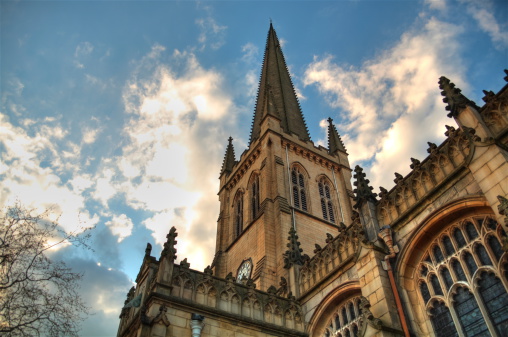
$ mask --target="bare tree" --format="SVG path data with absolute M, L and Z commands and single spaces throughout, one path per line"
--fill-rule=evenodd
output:
M 52 261 L 47 255 L 49 250 L 68 244 L 83 245 L 88 248 L 86 241 L 90 232 L 86 229 L 83 235 L 82 229 L 72 233 L 66 233 L 60 228 L 57 222 L 48 220 L 50 209 L 41 214 L 34 215 L 18 203 L 11 207 L 7 207 L 4 212 L 0 212 L 0 335 L 7 336 L 77 336 L 81 322 L 88 314 L 89 309 L 79 295 L 79 284 L 83 275 L 74 272 L 61 261 Z

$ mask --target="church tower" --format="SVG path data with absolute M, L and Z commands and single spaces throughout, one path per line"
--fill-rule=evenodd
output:
M 290 280 L 289 270 L 292 265 L 302 265 L 307 255 L 312 255 L 317 246 L 324 245 L 328 233 L 335 234 L 342 223 L 349 224 L 352 214 L 352 203 L 351 171 L 346 150 L 335 127 L 329 118 L 328 148 L 314 145 L 310 138 L 305 122 L 275 30 L 270 24 L 261 72 L 257 98 L 248 149 L 236 160 L 233 144 L 230 137 L 220 175 L 220 214 L 218 219 L 216 253 L 212 267 L 217 277 L 225 277 L 230 273 L 238 279 L 252 279 L 260 290 L 266 290 L 270 285 L 279 284 L 281 277 Z

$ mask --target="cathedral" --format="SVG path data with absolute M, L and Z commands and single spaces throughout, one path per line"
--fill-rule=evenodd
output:
M 439 88 L 452 126 L 446 126 L 446 139 L 440 144 L 428 143 L 428 155 L 424 160 L 408 159 L 411 170 L 405 177 L 395 172 L 393 185 L 375 194 L 361 166 L 350 167 L 346 147 L 330 118 L 328 129 L 328 147 L 316 146 L 311 140 L 275 30 L 270 23 L 248 148 L 237 158 L 230 137 L 220 173 L 219 202 L 215 257 L 204 271 L 192 269 L 184 257 L 176 264 L 177 230 L 171 227 L 159 258 L 151 255 L 151 244 L 147 245 L 135 286 L 129 292 L 120 316 L 118 337 L 191 337 L 203 336 L 240 337 L 291 336 L 330 337 L 383 336 L 508 336 L 508 330 L 508 154 L 508 84 L 497 92 L 485 91 L 482 107 L 470 100 L 446 77 L 439 78 Z

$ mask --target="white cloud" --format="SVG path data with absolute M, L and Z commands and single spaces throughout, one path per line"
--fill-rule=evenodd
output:
M 331 106 L 343 111 L 335 121 L 338 125 L 353 165 L 362 162 L 371 166 L 367 173 L 373 185 L 389 187 L 393 185 L 393 172 L 407 173 L 409 171 L 410 157 L 425 157 L 426 141 L 440 142 L 443 138 L 444 125 L 448 122 L 437 84 L 438 78 L 442 75 L 449 77 L 462 89 L 467 89 L 464 79 L 464 68 L 457 56 L 460 45 L 457 38 L 461 31 L 460 27 L 429 18 L 422 27 L 417 27 L 403 35 L 398 43 L 375 59 L 366 62 L 359 68 L 338 65 L 330 55 L 315 58 L 306 71 L 304 81 L 305 85 L 315 84 Z
M 77 58 L 83 56 L 89 55 L 93 52 L 94 48 L 94 47 L 90 42 L 86 41 L 81 43 L 76 47 L 74 55 Z
M 209 17 L 196 19 L 196 23 L 200 29 L 200 34 L 198 38 L 198 41 L 201 46 L 202 51 L 207 45 L 212 49 L 216 50 L 223 46 L 225 42 L 225 33 L 228 27 L 218 24 L 215 19 L 210 16 Z
M 446 1 L 444 0 L 425 0 L 424 3 L 427 4 L 429 8 L 438 10 L 443 11 L 446 9 Z
M 131 235 L 133 227 L 134 226 L 132 220 L 124 214 L 120 214 L 119 216 L 113 216 L 113 220 L 106 222 L 106 226 L 110 227 L 112 234 L 118 236 L 118 242 L 121 242 L 125 238 Z
M 489 35 L 497 49 L 504 49 L 508 48 L 508 26 L 506 22 L 500 24 L 495 17 L 493 7 L 491 2 L 487 0 L 483 0 L 479 1 L 475 0 L 461 0 L 459 1 L 466 4 L 467 11 L 477 22 L 481 30 L 482 30 Z
M 12 205 L 18 200 L 26 207 L 41 212 L 47 209 L 52 209 L 51 220 L 58 220 L 59 224 L 67 231 L 79 231 L 81 227 L 95 225 L 98 221 L 97 215 L 91 215 L 85 207 L 85 199 L 81 194 L 79 188 L 75 189 L 72 183 L 66 186 L 61 177 L 61 173 L 74 173 L 78 165 L 74 162 L 74 158 L 62 159 L 63 148 L 59 142 L 68 133 L 53 120 L 34 121 L 30 126 L 33 136 L 29 135 L 23 128 L 12 125 L 4 114 L 0 114 L 0 143 L 2 150 L 1 156 L 3 164 L 0 168 L 2 183 L 0 187 L 0 207 Z

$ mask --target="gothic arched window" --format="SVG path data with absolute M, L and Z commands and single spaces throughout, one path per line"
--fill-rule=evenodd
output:
M 422 306 L 426 310 L 436 336 L 494 336 L 501 337 L 508 329 L 508 279 L 508 274 L 504 272 L 504 266 L 508 264 L 500 243 L 500 235 L 504 234 L 502 227 L 488 217 L 475 216 L 451 224 L 440 233 L 436 233 L 436 237 L 428 246 L 415 270 L 416 284 L 421 296 Z M 439 245 L 444 248 L 444 255 Z
M 292 188 L 294 207 L 307 211 L 308 210 L 307 205 L 307 200 L 305 186 L 305 181 L 304 176 L 300 169 L 295 166 L 292 170 L 291 174 Z
M 335 219 L 331 196 L 331 190 L 330 186 L 328 182 L 324 177 L 318 183 L 318 188 L 320 196 L 321 204 L 322 215 L 325 220 L 329 220 L 330 222 L 335 223 Z
M 239 236 L 243 231 L 243 193 L 237 193 L 237 194 L 234 201 L 234 222 L 235 234 L 235 238 Z
M 251 209 L 252 219 L 256 218 L 259 212 L 259 199 L 260 201 L 259 192 L 259 175 L 256 175 L 252 180 L 250 188 L 250 199 Z
M 458 336 L 452 317 L 449 310 L 446 306 L 444 302 L 440 301 L 434 301 L 433 306 L 430 310 L 431 321 L 434 327 L 435 332 L 437 337 L 451 337 Z
M 354 296 L 356 297 L 351 297 L 345 301 L 338 304 L 335 308 L 333 315 L 330 319 L 329 323 L 330 336 L 343 336 L 358 337 L 358 326 L 361 315 L 360 306 L 360 296 Z

